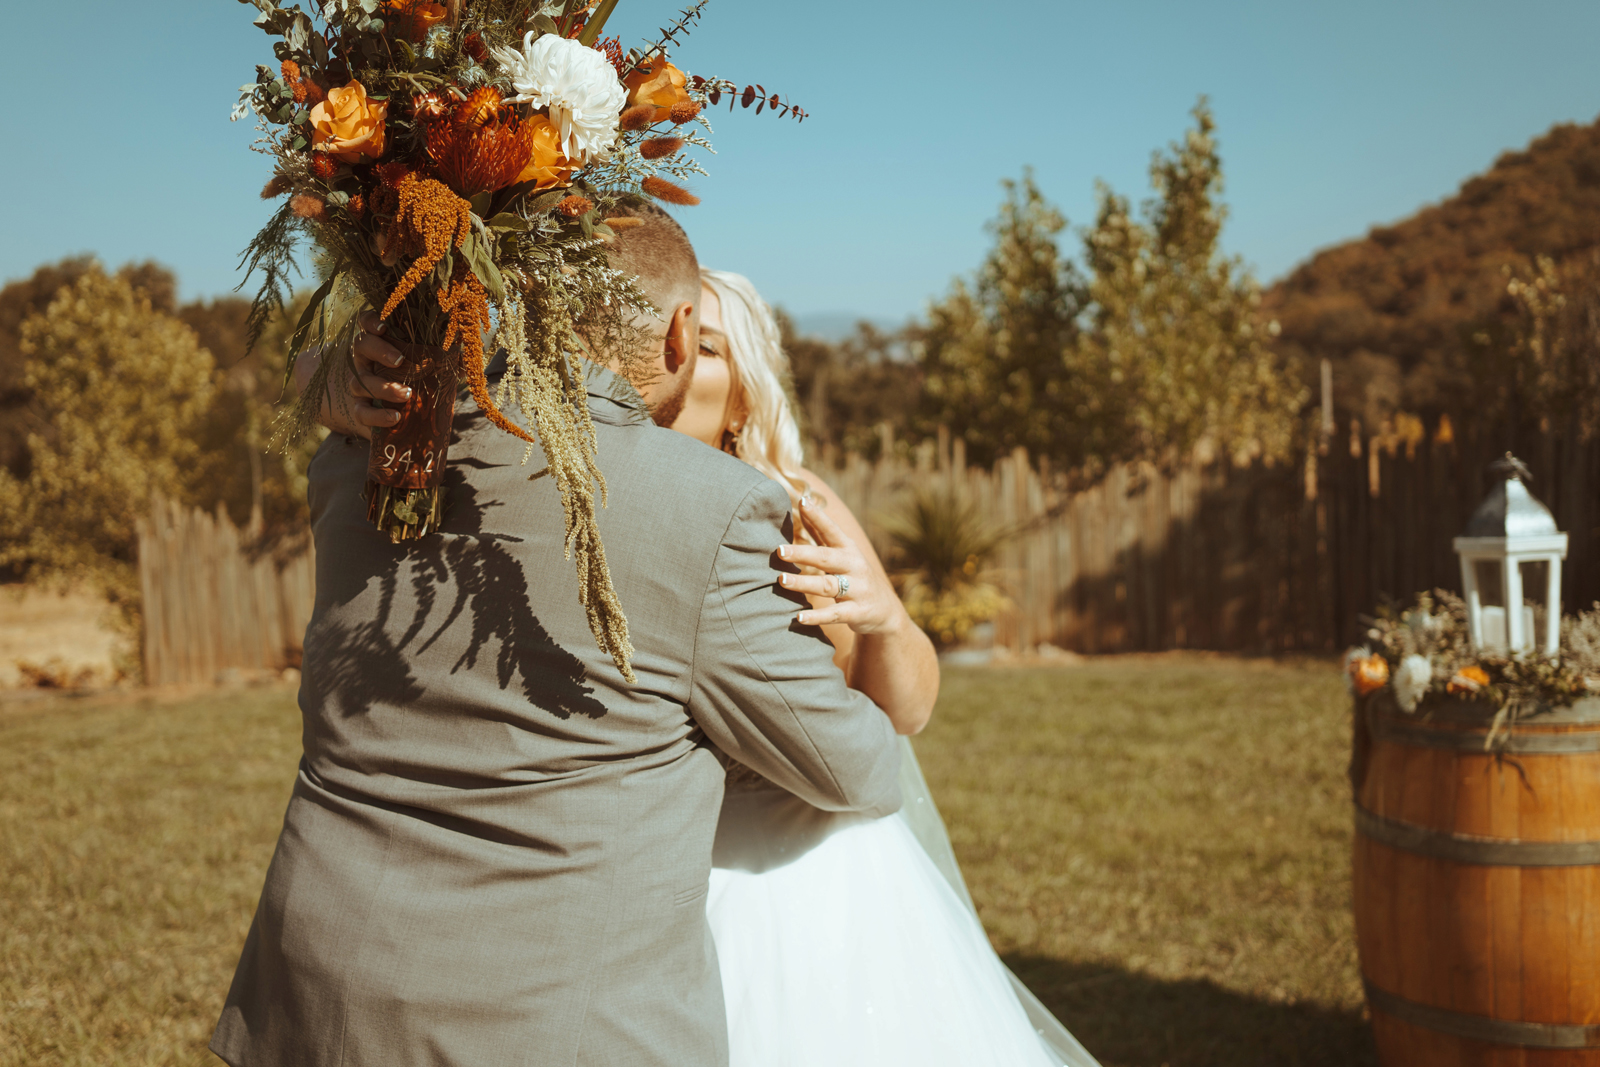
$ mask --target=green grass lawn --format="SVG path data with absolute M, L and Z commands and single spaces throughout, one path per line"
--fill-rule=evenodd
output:
M 949 671 L 938 715 L 916 744 L 986 924 L 1006 959 L 1108 1067 L 1373 1064 L 1361 1013 L 1348 890 L 1347 703 L 1332 665 L 1191 657 L 1117 657 L 1057 668 Z M 0 708 L 0 1065 L 166 1065 L 218 1063 L 203 1050 L 242 942 L 291 784 L 300 741 L 292 693 L 276 690 L 221 694 L 175 702 L 100 699 Z

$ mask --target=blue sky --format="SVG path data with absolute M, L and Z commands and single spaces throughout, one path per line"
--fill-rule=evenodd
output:
M 766 114 L 720 112 L 701 205 L 680 214 L 706 263 L 748 274 L 772 301 L 802 315 L 843 311 L 892 321 L 914 315 L 983 257 L 1001 180 L 1031 165 L 1044 191 L 1079 226 L 1091 220 L 1095 179 L 1142 200 L 1151 151 L 1181 135 L 1197 95 L 1209 94 L 1218 119 L 1231 216 L 1223 240 L 1267 281 L 1323 248 L 1451 194 L 1466 177 L 1560 121 L 1592 122 L 1600 109 L 1600 4 L 1565 0 L 1294 3 L 1125 0 L 1032 2 L 712 0 L 706 19 L 674 57 L 686 70 L 765 84 L 809 109 L 804 125 Z M 87 250 L 111 264 L 151 257 L 177 270 L 185 298 L 223 294 L 237 282 L 237 254 L 266 215 L 256 195 L 270 168 L 250 150 L 251 124 L 227 122 L 236 87 L 270 56 L 268 38 L 250 24 L 254 9 L 230 0 L 172 0 L 158 4 L 7 3 L 7 61 L 0 68 L 0 280 L 26 276 L 37 264 Z M 610 27 L 634 44 L 675 12 L 675 0 L 623 0 Z

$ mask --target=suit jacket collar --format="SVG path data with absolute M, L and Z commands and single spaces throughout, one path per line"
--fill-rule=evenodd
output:
M 613 425 L 631 425 L 651 422 L 652 418 L 645 401 L 632 384 L 609 369 L 591 361 L 583 360 L 585 383 L 591 416 L 595 421 Z
M 624 378 L 603 366 L 583 358 L 581 362 L 590 413 L 594 421 L 614 425 L 628 425 L 650 423 L 652 419 L 647 404 L 632 384 Z M 499 350 L 486 368 L 486 378 L 497 382 L 506 370 L 506 356 L 504 350 Z

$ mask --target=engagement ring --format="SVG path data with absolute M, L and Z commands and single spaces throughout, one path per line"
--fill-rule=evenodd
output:
M 837 590 L 834 599 L 841 599 L 848 594 L 850 585 L 848 576 L 842 575 L 836 576 Z

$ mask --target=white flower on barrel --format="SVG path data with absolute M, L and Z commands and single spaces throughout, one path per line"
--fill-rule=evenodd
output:
M 548 108 L 550 119 L 560 130 L 561 150 L 571 159 L 603 158 L 616 139 L 619 114 L 626 100 L 626 92 L 609 60 L 599 51 L 553 33 L 537 37 L 529 31 L 521 48 L 493 48 L 493 56 L 505 69 L 517 93 L 510 102 L 530 102 L 536 107 Z
M 1411 654 L 1404 657 L 1394 673 L 1391 683 L 1397 703 L 1405 713 L 1413 713 L 1431 685 L 1433 672 L 1432 663 L 1428 657 L 1418 654 Z

